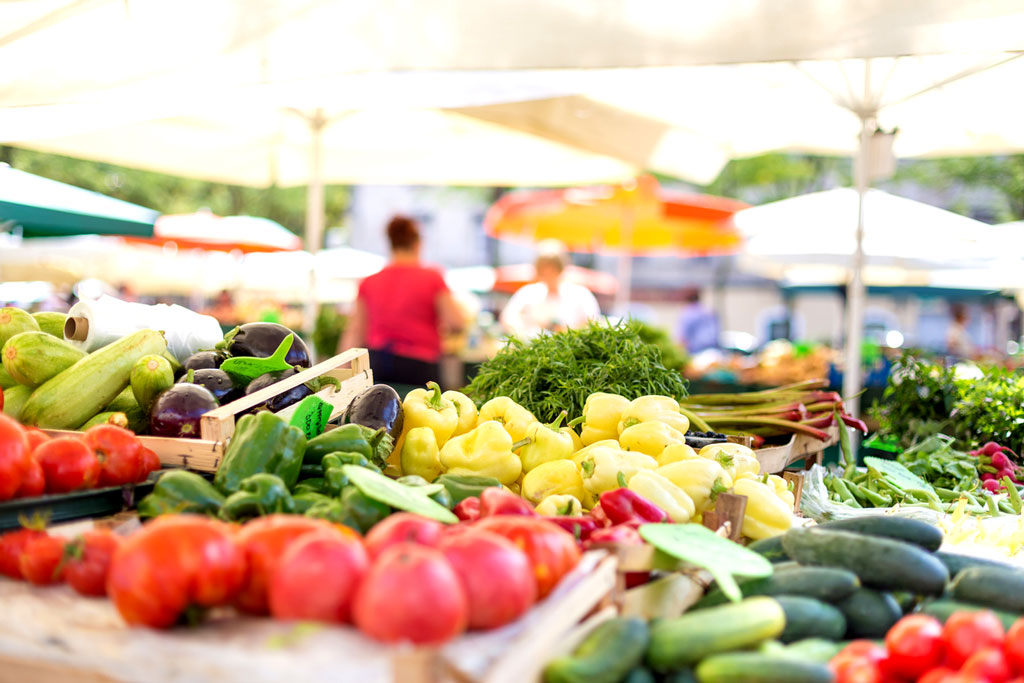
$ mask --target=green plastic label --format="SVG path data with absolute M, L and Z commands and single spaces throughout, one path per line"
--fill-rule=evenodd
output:
M 306 397 L 298 404 L 289 422 L 291 426 L 297 427 L 303 431 L 309 440 L 323 433 L 332 411 L 332 405 L 318 396 L 312 395 Z
M 221 364 L 220 369 L 229 374 L 251 380 L 270 372 L 275 372 L 289 369 L 291 366 L 285 360 L 290 349 L 294 335 L 289 333 L 282 341 L 279 346 L 271 356 L 264 358 L 237 356 L 227 359 Z

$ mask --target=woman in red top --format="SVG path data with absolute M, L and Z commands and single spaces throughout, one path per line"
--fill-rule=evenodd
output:
M 363 280 L 341 344 L 342 349 L 363 346 L 368 348 L 375 381 L 421 385 L 438 379 L 442 331 L 457 331 L 463 322 L 440 271 L 420 264 L 420 236 L 418 226 L 413 219 L 396 215 L 389 223 L 387 231 L 392 253 L 391 262 L 381 271 Z

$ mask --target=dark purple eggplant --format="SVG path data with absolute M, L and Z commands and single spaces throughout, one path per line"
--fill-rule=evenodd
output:
M 383 427 L 393 438 L 397 439 L 402 432 L 404 420 L 404 413 L 401 399 L 396 391 L 392 387 L 382 384 L 378 384 L 368 388 L 354 398 L 345 410 L 342 422 L 359 424 L 375 430 Z
M 189 382 L 203 387 L 210 391 L 221 405 L 231 402 L 244 395 L 245 387 L 237 385 L 229 374 L 219 369 L 206 368 L 193 371 L 191 380 L 187 374 L 178 380 L 179 384 Z
M 227 351 L 233 356 L 242 356 L 264 358 L 272 355 L 287 335 L 294 334 L 293 340 L 285 360 L 289 365 L 307 368 L 311 365 L 310 354 L 306 344 L 297 333 L 280 324 L 264 322 L 247 323 L 237 327 L 226 335 Z
M 275 413 L 299 401 L 315 392 L 304 384 L 300 384 L 253 407 L 250 411 L 268 410 Z M 294 368 L 289 369 L 264 374 L 251 381 L 245 391 L 245 395 L 250 395 L 300 372 Z
M 227 352 L 220 350 L 212 351 L 199 351 L 190 356 L 182 363 L 180 374 L 185 374 L 189 370 L 216 369 L 220 367 L 221 363 L 229 357 Z
M 217 408 L 219 404 L 211 392 L 202 386 L 186 383 L 178 383 L 158 394 L 153 402 L 150 413 L 149 426 L 149 433 L 154 436 L 193 438 L 200 438 L 200 417 L 205 413 Z

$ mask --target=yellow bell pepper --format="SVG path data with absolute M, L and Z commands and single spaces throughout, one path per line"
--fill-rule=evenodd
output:
M 452 436 L 459 436 L 472 430 L 477 425 L 478 411 L 475 404 L 469 397 L 462 393 L 454 390 L 450 390 L 442 393 L 442 398 L 446 399 L 452 402 L 456 409 L 458 416 L 458 422 Z
M 645 498 L 665 511 L 670 519 L 676 523 L 688 523 L 695 513 L 695 503 L 683 489 L 655 471 L 645 470 L 636 473 L 629 481 L 628 489 Z
M 530 411 L 516 403 L 510 398 L 502 396 L 491 399 L 481 406 L 477 420 L 477 427 L 488 421 L 496 421 L 502 425 L 512 438 L 513 442 L 518 442 L 526 438 L 528 427 L 538 421 Z
M 586 446 L 574 452 L 571 459 L 579 466 L 586 457 L 592 450 L 609 446 L 616 450 L 621 450 L 617 439 L 605 439 Z
M 520 448 L 519 455 L 522 461 L 524 474 L 544 463 L 559 460 L 569 460 L 574 452 L 573 444 L 571 436 L 560 431 L 558 426 L 566 414 L 564 410 L 556 421 L 550 425 L 536 422 L 528 427 L 525 439 L 530 442 Z
M 585 447 L 580 436 L 574 428 L 566 426 L 560 428 L 559 432 L 569 436 L 573 444 L 573 453 Z
M 629 408 L 631 402 L 622 396 L 600 392 L 589 394 L 584 404 L 583 413 L 584 420 L 581 435 L 582 443 L 587 446 L 599 441 L 609 439 L 617 439 L 619 435 L 617 426 L 623 412 Z
M 400 458 L 402 471 L 404 475 L 417 475 L 429 482 L 434 480 L 441 472 L 442 468 L 439 456 L 439 450 L 434 432 L 430 427 L 417 427 L 411 429 L 406 433 Z
M 451 439 L 442 446 L 440 453 L 440 462 L 445 471 L 454 474 L 476 475 L 497 478 L 502 484 L 510 485 L 518 479 L 522 471 L 522 462 L 512 449 L 512 438 L 498 421 L 485 421 L 466 434 Z
M 776 494 L 791 510 L 795 508 L 795 497 L 793 492 L 790 487 L 790 483 L 782 477 L 777 475 L 768 475 L 766 483 L 771 485 Z
M 656 458 L 660 467 L 676 462 L 688 460 L 703 460 L 692 447 L 684 443 L 685 444 L 677 444 L 669 446 L 662 451 Z
M 669 446 L 685 444 L 685 435 L 659 421 L 650 421 L 636 424 L 626 428 L 619 437 L 619 444 L 624 450 L 641 452 L 656 458 Z
M 784 534 L 793 524 L 792 507 L 788 507 L 776 494 L 771 486 L 760 482 L 742 478 L 734 483 L 734 493 L 747 497 L 746 511 L 744 516 L 742 530 L 743 535 L 751 539 L 759 540 Z
M 707 445 L 700 450 L 699 455 L 719 462 L 734 480 L 747 471 L 757 476 L 760 472 L 760 464 L 752 450 L 740 444 L 727 442 Z
M 439 385 L 435 382 L 429 382 L 426 389 L 414 389 L 407 394 L 403 403 L 404 418 L 403 432 L 407 432 L 417 427 L 428 427 L 434 432 L 437 444 L 440 448 L 449 440 L 458 425 L 459 415 L 452 401 L 443 398 Z
M 693 501 L 698 512 L 702 512 L 712 507 L 718 494 L 727 491 L 732 487 L 733 482 L 726 471 L 715 461 L 699 458 L 694 459 L 678 461 L 660 467 L 655 471 L 685 491 Z
M 538 515 L 546 517 L 563 516 L 579 517 L 583 515 L 583 510 L 581 502 L 575 496 L 562 494 L 564 495 L 550 495 L 546 497 L 535 507 L 535 511 Z
M 521 492 L 522 497 L 528 500 L 536 505 L 545 498 L 552 495 L 570 495 L 579 500 L 583 498 L 585 493 L 581 476 L 575 464 L 570 459 L 549 461 L 539 465 L 523 476 Z
M 645 422 L 657 420 L 667 424 L 683 434 L 689 429 L 689 420 L 679 412 L 680 408 L 678 401 L 672 397 L 659 395 L 649 395 L 639 397 L 630 402 L 630 406 L 622 413 L 616 429 L 620 435 L 628 427 Z
M 655 459 L 642 453 L 624 451 L 617 447 L 604 446 L 593 448 L 579 464 L 585 489 L 594 495 L 626 486 L 631 477 L 641 470 L 654 470 L 658 464 Z

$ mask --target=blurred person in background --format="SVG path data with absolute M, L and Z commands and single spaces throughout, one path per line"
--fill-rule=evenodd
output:
M 946 335 L 947 354 L 964 359 L 972 356 L 975 349 L 967 328 L 968 314 L 966 306 L 960 303 L 951 304 L 951 311 L 952 321 Z
M 568 259 L 565 248 L 558 241 L 547 240 L 538 244 L 538 254 L 535 264 L 537 282 L 526 285 L 515 292 L 501 313 L 501 323 L 509 334 L 524 338 L 533 337 L 545 331 L 556 332 L 583 327 L 591 320 L 600 318 L 600 307 L 594 296 L 586 287 L 566 281 L 562 278 Z
M 700 290 L 696 288 L 688 288 L 683 291 L 684 306 L 679 319 L 678 330 L 678 340 L 692 355 L 707 349 L 717 348 L 719 344 L 719 321 L 716 313 L 701 302 Z
M 422 385 L 438 379 L 442 332 L 459 332 L 463 325 L 462 317 L 439 270 L 422 264 L 420 260 L 421 237 L 418 225 L 411 217 L 395 216 L 387 225 L 387 236 L 391 246 L 391 261 L 383 270 L 364 279 L 360 284 L 357 297 L 338 350 L 366 346 L 376 382 Z

